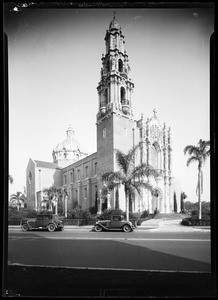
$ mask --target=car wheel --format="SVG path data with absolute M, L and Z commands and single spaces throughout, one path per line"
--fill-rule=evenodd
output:
M 28 231 L 29 229 L 28 225 L 27 224 L 23 224 L 21 228 L 22 228 L 23 231 Z
M 64 227 L 60 227 L 59 230 L 59 231 L 63 231 L 64 229 Z
M 122 228 L 124 232 L 131 232 L 132 230 L 130 226 L 128 225 L 124 225 Z
M 55 231 L 56 228 L 54 224 L 50 223 L 52 224 L 49 224 L 47 228 L 49 229 L 47 230 L 51 232 Z
M 102 231 L 102 227 L 98 225 L 95 226 L 95 231 L 97 232 L 101 232 Z

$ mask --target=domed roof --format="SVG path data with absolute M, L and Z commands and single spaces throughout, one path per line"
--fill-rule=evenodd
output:
M 53 150 L 54 152 L 67 151 L 67 152 L 70 151 L 70 152 L 74 151 L 78 151 L 82 153 L 86 154 L 87 152 L 74 137 L 74 131 L 71 125 L 70 124 L 66 132 L 67 134 L 67 138 L 63 141 L 57 144 L 57 145 Z
M 120 29 L 120 26 L 115 17 L 115 15 L 113 19 L 110 23 L 109 27 L 110 31 L 112 29 Z

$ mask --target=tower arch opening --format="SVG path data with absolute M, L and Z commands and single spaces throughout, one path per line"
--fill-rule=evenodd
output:
M 125 101 L 126 96 L 126 92 L 124 87 L 121 87 L 120 91 L 120 95 L 121 103 L 123 104 Z
M 123 62 L 120 58 L 118 61 L 118 68 L 119 72 L 123 72 Z

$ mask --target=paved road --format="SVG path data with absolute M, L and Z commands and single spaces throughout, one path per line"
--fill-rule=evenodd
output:
M 115 232 L 94 233 L 87 229 L 85 230 L 66 230 L 62 232 L 55 232 L 51 233 L 46 231 L 24 232 L 11 230 L 9 233 L 8 246 L 8 256 L 9 264 L 15 264 L 41 266 L 61 266 L 79 268 L 126 270 L 182 271 L 195 272 L 210 272 L 210 259 L 210 232 L 206 231 L 186 232 L 175 232 L 141 231 L 129 233 Z

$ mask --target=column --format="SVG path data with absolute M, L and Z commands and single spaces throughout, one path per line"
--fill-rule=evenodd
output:
M 98 214 L 101 214 L 102 212 L 102 201 L 101 188 L 99 191 L 99 201 Z
M 110 209 L 111 207 L 111 196 L 109 192 L 107 195 L 107 208 Z

